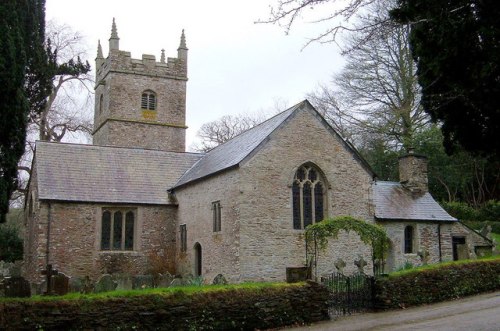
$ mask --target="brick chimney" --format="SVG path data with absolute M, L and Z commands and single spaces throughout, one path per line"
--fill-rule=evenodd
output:
M 415 154 L 413 148 L 409 148 L 407 154 L 399 158 L 399 172 L 400 182 L 402 186 L 410 191 L 415 194 L 422 194 L 428 192 L 428 173 L 427 166 L 428 162 L 427 157 L 420 155 Z

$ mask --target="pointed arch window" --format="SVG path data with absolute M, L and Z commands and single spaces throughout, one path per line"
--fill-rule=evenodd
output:
M 292 199 L 293 229 L 303 229 L 309 225 L 320 221 L 324 219 L 325 211 L 324 209 L 326 196 L 325 187 L 326 189 L 325 181 L 319 170 L 314 165 L 306 164 L 298 168 L 295 174 L 293 183 L 292 184 Z
M 152 91 L 151 90 L 147 90 L 142 93 L 141 100 L 141 109 L 148 110 L 156 110 L 156 106 L 157 102 L 156 94 Z

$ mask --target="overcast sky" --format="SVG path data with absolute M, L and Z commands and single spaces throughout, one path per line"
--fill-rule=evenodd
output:
M 154 54 L 159 62 L 162 47 L 166 50 L 166 57 L 176 57 L 181 33 L 184 28 L 189 51 L 187 101 L 187 146 L 191 145 L 201 124 L 228 114 L 253 113 L 266 110 L 274 113 L 275 103 L 291 106 L 305 99 L 305 94 L 315 89 L 320 82 L 325 83 L 330 81 L 332 73 L 341 69 L 342 62 L 337 45 L 313 44 L 302 50 L 308 39 L 321 31 L 320 26 L 302 21 L 287 36 L 280 26 L 268 24 L 254 24 L 256 20 L 269 18 L 270 6 L 277 0 L 182 0 L 178 1 L 158 0 L 127 1 L 123 0 L 46 0 L 46 20 L 54 19 L 59 23 L 69 25 L 84 36 L 89 49 L 89 61 L 93 67 L 97 46 L 97 39 L 101 40 L 105 57 L 107 56 L 112 18 L 115 17 L 120 39 L 120 49 L 132 52 L 132 58 L 141 58 L 143 54 Z

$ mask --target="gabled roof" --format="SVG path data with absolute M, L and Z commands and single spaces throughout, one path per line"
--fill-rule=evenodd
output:
M 299 108 L 304 103 L 299 103 L 293 107 L 244 132 L 211 150 L 183 175 L 175 185 L 177 187 L 184 185 L 188 183 L 208 176 L 230 168 L 237 165 L 256 148 L 280 125 L 293 113 L 295 109 Z
M 142 149 L 59 143 L 36 142 L 36 163 L 38 192 L 40 199 L 91 202 L 118 203 L 167 204 L 168 200 L 166 189 L 174 184 L 182 174 L 201 158 L 203 154 L 168 152 Z
M 457 221 L 457 219 L 449 215 L 434 199 L 431 195 L 427 192 L 419 196 L 415 196 L 409 191 L 403 187 L 399 182 L 376 181 L 373 185 L 373 196 L 375 208 L 375 218 L 379 220 L 396 220 L 419 221 L 445 221 L 443 222 Z
M 239 135 L 207 152 L 197 163 L 182 176 L 172 189 L 176 188 L 223 171 L 237 166 L 246 158 L 250 156 L 264 143 L 273 132 L 300 110 L 311 110 L 321 121 L 330 132 L 340 138 L 346 147 L 355 157 L 368 172 L 375 176 L 371 168 L 352 145 L 346 141 L 335 131 L 307 100 L 305 100 L 258 125 L 244 132 Z

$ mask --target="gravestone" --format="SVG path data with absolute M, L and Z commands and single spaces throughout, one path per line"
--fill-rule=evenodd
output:
M 3 279 L 0 285 L 0 292 L 6 297 L 31 297 L 31 289 L 30 284 L 27 280 L 22 277 L 8 277 Z
M 113 291 L 115 290 L 117 286 L 117 282 L 113 280 L 112 276 L 108 274 L 103 274 L 100 278 L 95 285 L 95 292 L 98 293 L 104 292 Z
M 309 267 L 304 266 L 302 267 L 286 267 L 286 282 L 290 283 L 299 282 L 307 280 L 309 274 Z M 215 283 L 215 278 L 214 281 Z
M 132 277 L 132 288 L 135 289 L 141 289 L 152 288 L 154 287 L 153 276 L 151 275 L 137 275 Z
M 219 274 L 214 278 L 213 283 L 215 285 L 227 285 L 228 283 L 226 279 L 222 274 Z
M 69 277 L 68 277 L 63 273 L 59 272 L 58 274 L 51 277 L 51 281 L 52 283 L 51 287 L 52 289 L 52 293 L 58 295 L 64 295 L 68 293 L 69 291 Z
M 94 284 L 91 280 L 89 276 L 85 276 L 82 282 L 82 288 L 80 292 L 81 293 L 88 294 L 94 292 Z
M 133 283 L 132 276 L 129 274 L 116 274 L 112 276 L 117 283 L 117 290 L 132 290 L 133 288 Z
M 354 261 L 354 263 L 357 267 L 359 272 L 362 273 L 364 273 L 364 268 L 367 264 L 367 263 L 360 255 L 359 260 Z
M 423 265 L 427 265 L 429 260 L 429 255 L 430 255 L 428 251 L 426 250 L 421 250 L 423 251 L 418 251 L 417 255 L 420 257 Z
M 82 278 L 78 277 L 71 277 L 69 280 L 69 292 L 74 293 L 79 293 L 82 291 L 83 287 L 83 282 Z
M 46 289 L 45 295 L 52 295 L 53 293 L 52 284 L 52 280 L 51 282 L 52 277 L 58 274 L 58 272 L 55 268 L 54 270 L 52 264 L 47 264 L 47 266 L 45 270 L 42 270 L 41 274 L 46 276 L 46 280 L 45 280 L 47 288 Z
M 184 284 L 181 278 L 174 278 L 170 284 L 170 287 L 175 287 L 184 286 Z
M 339 258 L 338 258 L 334 264 L 338 272 L 338 273 L 342 274 L 344 273 L 344 269 L 346 265 L 346 263 L 343 259 Z
M 170 273 L 166 272 L 165 274 L 158 274 L 158 275 L 156 279 L 156 287 L 164 288 L 169 287 L 171 283 L 174 278 Z

